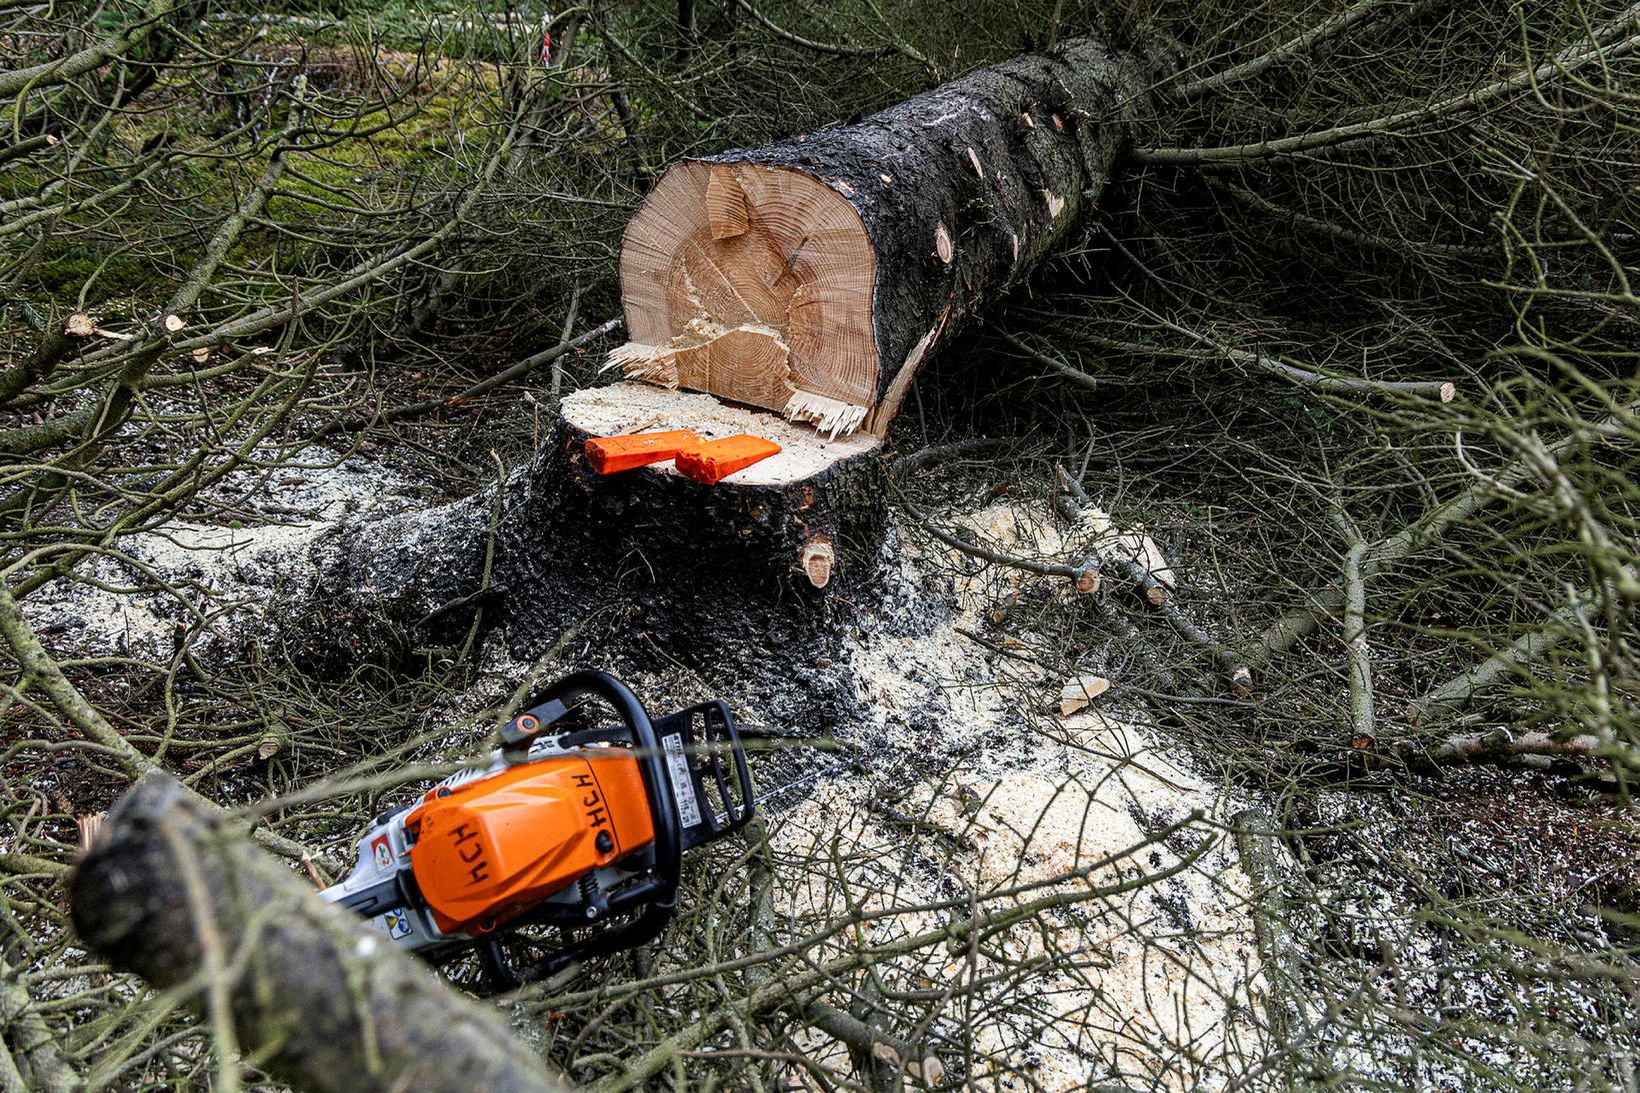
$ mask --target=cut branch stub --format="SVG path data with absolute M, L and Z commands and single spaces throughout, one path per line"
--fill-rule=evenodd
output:
M 836 434 L 862 427 L 882 437 L 928 351 L 979 307 L 1019 281 L 1070 234 L 1089 200 L 1101 193 L 1146 83 L 1140 65 L 1091 37 L 983 69 L 861 121 L 758 148 L 679 162 L 669 169 L 628 225 L 621 253 L 622 296 L 630 341 L 610 357 L 632 377 L 777 410 Z

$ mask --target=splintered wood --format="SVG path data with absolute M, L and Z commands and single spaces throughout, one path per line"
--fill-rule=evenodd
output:
M 876 400 L 879 370 L 872 326 L 875 254 L 858 213 L 834 189 L 799 171 L 751 164 L 684 161 L 668 171 L 629 225 L 621 253 L 621 281 L 630 342 L 611 353 L 610 362 L 634 379 L 711 393 L 736 402 L 777 410 L 834 436 L 856 430 Z

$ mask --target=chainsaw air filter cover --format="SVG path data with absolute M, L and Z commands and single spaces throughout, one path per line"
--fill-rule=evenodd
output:
M 608 748 L 525 765 L 455 787 L 438 787 L 406 819 L 406 829 L 414 840 L 410 853 L 415 881 L 442 932 L 480 935 L 531 908 L 595 870 L 614 863 L 648 846 L 655 838 L 643 777 L 636 759 L 625 749 Z

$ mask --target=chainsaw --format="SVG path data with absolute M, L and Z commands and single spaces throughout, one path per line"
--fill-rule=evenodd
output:
M 736 723 L 724 701 L 707 702 L 653 720 L 627 686 L 602 671 L 581 671 L 538 691 L 501 730 L 502 745 L 485 766 L 456 773 L 425 792 L 415 803 L 381 815 L 357 843 L 357 862 L 350 874 L 321 897 L 364 916 L 393 942 L 438 964 L 475 953 L 493 988 L 505 990 L 551 975 L 575 962 L 632 948 L 659 936 L 674 912 L 683 853 L 743 828 L 755 811 L 751 779 Z M 519 963 L 504 942 L 528 932 L 532 945 L 528 962 Z M 569 727 L 566 722 L 587 722 L 600 706 L 613 712 L 618 724 Z

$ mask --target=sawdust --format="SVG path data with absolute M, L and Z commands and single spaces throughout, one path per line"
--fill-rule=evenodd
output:
M 889 962 L 879 973 L 896 976 L 904 989 L 952 988 L 969 1014 L 967 1029 L 945 1028 L 955 1043 L 971 1035 L 975 1057 L 970 1079 L 981 1089 L 1009 1088 L 1009 1075 L 1023 1072 L 1035 1089 L 1070 1090 L 1101 1082 L 1184 1089 L 1223 1085 L 1258 1037 L 1246 1015 L 1259 962 L 1245 907 L 1246 883 L 1229 844 L 1207 825 L 1187 827 L 1165 841 L 1146 844 L 1166 820 L 1182 821 L 1195 808 L 1223 817 L 1223 804 L 1208 788 L 1152 750 L 1138 730 L 1079 714 L 1071 728 L 1113 746 L 1101 760 L 1064 753 L 1059 761 L 991 779 L 957 775 L 940 787 L 919 784 L 900 796 L 881 783 L 830 781 L 780 820 L 774 844 L 782 860 L 809 863 L 777 897 L 779 914 L 794 933 L 845 915 L 851 906 L 881 915 L 863 931 L 869 943 L 890 944 L 966 918 L 965 910 L 930 910 L 955 896 L 990 914 L 1047 896 L 1064 900 L 988 938 L 980 953 L 935 944 Z M 1100 895 L 1098 887 L 1174 873 L 1120 894 Z M 1186 866 L 1182 860 L 1205 845 L 1205 853 Z
M 1055 704 L 1062 683 L 1034 666 L 1000 656 L 982 638 L 990 612 L 1032 590 L 1048 596 L 1075 597 L 1067 582 L 1048 580 L 1016 569 L 980 564 L 954 549 L 891 537 L 883 552 L 885 599 L 851 653 L 862 706 L 875 728 L 851 741 L 892 762 L 911 757 L 962 757 L 993 773 L 1011 769 L 1043 745 L 1031 731 L 1031 715 L 1042 708 L 1051 684 Z M 1020 556 L 1062 560 L 1072 548 L 1044 506 L 997 504 L 952 521 L 998 549 Z
M 226 476 L 196 503 L 227 523 L 209 523 L 202 519 L 173 520 L 146 531 L 119 537 L 103 555 L 80 566 L 73 577 L 53 581 L 22 602 L 25 616 L 51 649 L 76 656 L 124 656 L 150 660 L 170 658 L 184 640 L 195 654 L 208 655 L 217 647 L 237 646 L 258 632 L 265 609 L 285 590 L 304 587 L 314 574 L 307 549 L 320 534 L 341 520 L 387 516 L 424 504 L 426 488 L 369 460 L 322 450 L 308 453 L 299 463 L 283 461 L 277 470 L 249 469 Z
M 934 1042 L 972 1042 L 974 1088 L 1072 1090 L 1099 1083 L 1181 1089 L 1221 1087 L 1259 1045 L 1251 1015 L 1259 968 L 1244 874 L 1219 828 L 1236 806 L 1159 747 L 1148 727 L 1105 707 L 1043 722 L 1057 702 L 1058 682 L 971 639 L 994 604 L 1043 580 L 1016 570 L 976 565 L 956 550 L 889 543 L 888 602 L 857 642 L 852 662 L 868 723 L 852 732 L 857 770 L 820 779 L 809 797 L 776 819 L 775 846 L 788 868 L 775 907 L 787 931 L 805 931 L 857 908 L 881 915 L 862 928 L 866 941 L 886 945 L 967 917 L 964 901 L 991 914 L 1043 896 L 1064 899 L 995 935 L 977 955 L 936 944 L 890 962 L 903 990 L 953 989 L 955 999 L 929 1029 Z M 1063 558 L 1073 547 L 1041 506 L 996 505 L 956 520 L 993 546 L 1018 555 Z M 843 1048 L 816 1035 L 808 1046 L 830 1062 L 846 1064 Z M 1163 875 L 1119 894 L 1097 895 L 1097 886 Z M 1146 840 L 1195 814 L 1205 817 L 1159 842 Z M 955 1052 L 943 1060 L 948 1072 L 962 1073 L 963 1057 Z M 1047 595 L 1077 595 L 1063 581 Z M 953 1027 L 951 1013 L 966 1013 L 967 1028 Z

